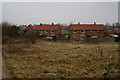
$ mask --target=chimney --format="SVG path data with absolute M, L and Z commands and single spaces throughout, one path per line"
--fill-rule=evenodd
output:
M 24 27 L 27 27 L 27 25 L 24 25 Z
M 54 25 L 54 23 L 51 24 Z
M 80 22 L 78 22 L 78 25 L 80 25 Z
M 60 26 L 60 23 L 57 24 Z
M 42 23 L 39 24 L 42 25 Z
M 94 22 L 94 25 L 96 25 L 96 22 Z

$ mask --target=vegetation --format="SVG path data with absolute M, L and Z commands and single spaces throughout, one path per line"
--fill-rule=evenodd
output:
M 71 33 L 67 31 L 63 31 L 62 34 L 69 34 Z
M 7 22 L 3 22 L 2 25 L 2 54 L 13 78 L 115 78 L 119 78 L 119 69 L 118 69 L 120 65 L 118 63 L 119 58 L 118 55 L 119 55 L 118 44 L 114 42 L 107 42 L 105 43 L 97 39 L 91 39 L 89 38 L 85 40 L 66 40 L 49 41 L 42 39 L 44 40 L 39 39 L 39 35 L 38 32 L 32 32 L 32 33 L 27 30 L 21 30 L 21 28 Z M 63 31 L 68 31 L 66 30 L 66 26 L 62 26 L 65 30 Z M 86 36 L 90 37 L 90 34 Z
M 19 29 L 20 28 L 16 26 L 7 22 L 3 22 L 2 25 L 2 36 L 4 36 L 17 37 L 18 35 Z
M 87 34 L 86 33 L 86 37 L 91 37 L 93 35 Z
M 4 44 L 3 47 L 3 54 L 9 69 L 11 74 L 12 74 L 12 77 L 21 78 L 114 78 L 119 77 L 118 70 L 119 70 L 118 67 L 119 66 L 118 62 L 118 58 L 117 43 L 111 42 L 111 43 L 91 44 L 72 43 L 56 42 L 51 42 L 38 40 L 36 44 L 25 43 L 13 44 Z M 101 53 L 102 50 L 102 55 Z
M 14 43 L 16 39 L 21 38 L 24 40 L 27 39 L 25 40 L 29 40 L 33 43 L 35 43 L 35 40 L 38 39 L 39 35 L 39 33 L 37 32 L 29 32 L 31 31 L 24 29 L 26 30 L 21 30 L 20 26 L 17 26 L 13 24 L 11 24 L 7 22 L 2 22 L 2 44 L 10 43 Z M 30 24 L 29 26 L 31 26 Z

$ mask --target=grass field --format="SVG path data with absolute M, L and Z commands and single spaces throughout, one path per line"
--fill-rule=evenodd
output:
M 87 44 L 73 43 L 55 42 L 41 41 L 39 41 L 35 44 L 27 44 L 29 43 L 24 44 L 20 43 L 21 44 L 7 44 L 3 45 L 3 55 L 10 71 L 13 77 L 22 78 L 114 78 L 119 76 L 118 71 L 118 53 L 117 49 L 118 47 L 117 43 L 112 42 L 110 43 L 92 44 Z M 101 55 L 102 53 L 102 57 Z

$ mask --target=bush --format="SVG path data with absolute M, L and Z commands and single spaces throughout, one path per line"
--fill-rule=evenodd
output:
M 91 37 L 93 35 L 87 34 L 86 33 L 86 37 Z
M 18 35 L 18 33 L 20 29 L 18 29 L 20 28 L 15 25 L 11 24 L 7 22 L 2 22 L 2 36 L 17 37 Z

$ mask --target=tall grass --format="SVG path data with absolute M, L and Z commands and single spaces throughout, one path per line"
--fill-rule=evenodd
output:
M 42 41 L 37 41 L 37 43 L 35 44 L 13 44 L 15 45 L 9 44 L 3 45 L 3 51 L 4 57 L 6 57 L 7 64 L 9 65 L 9 69 L 10 69 L 13 76 L 13 77 L 22 78 L 86 78 L 84 77 L 91 78 L 95 78 L 93 77 L 100 78 L 114 78 L 119 76 L 118 73 L 118 63 L 117 65 L 118 58 L 117 43 L 102 43 L 98 45 L 98 44 L 84 44 L 68 43 L 60 42 Z M 98 46 L 101 51 L 102 49 L 102 56 L 103 56 L 102 58 L 99 50 L 98 51 Z

